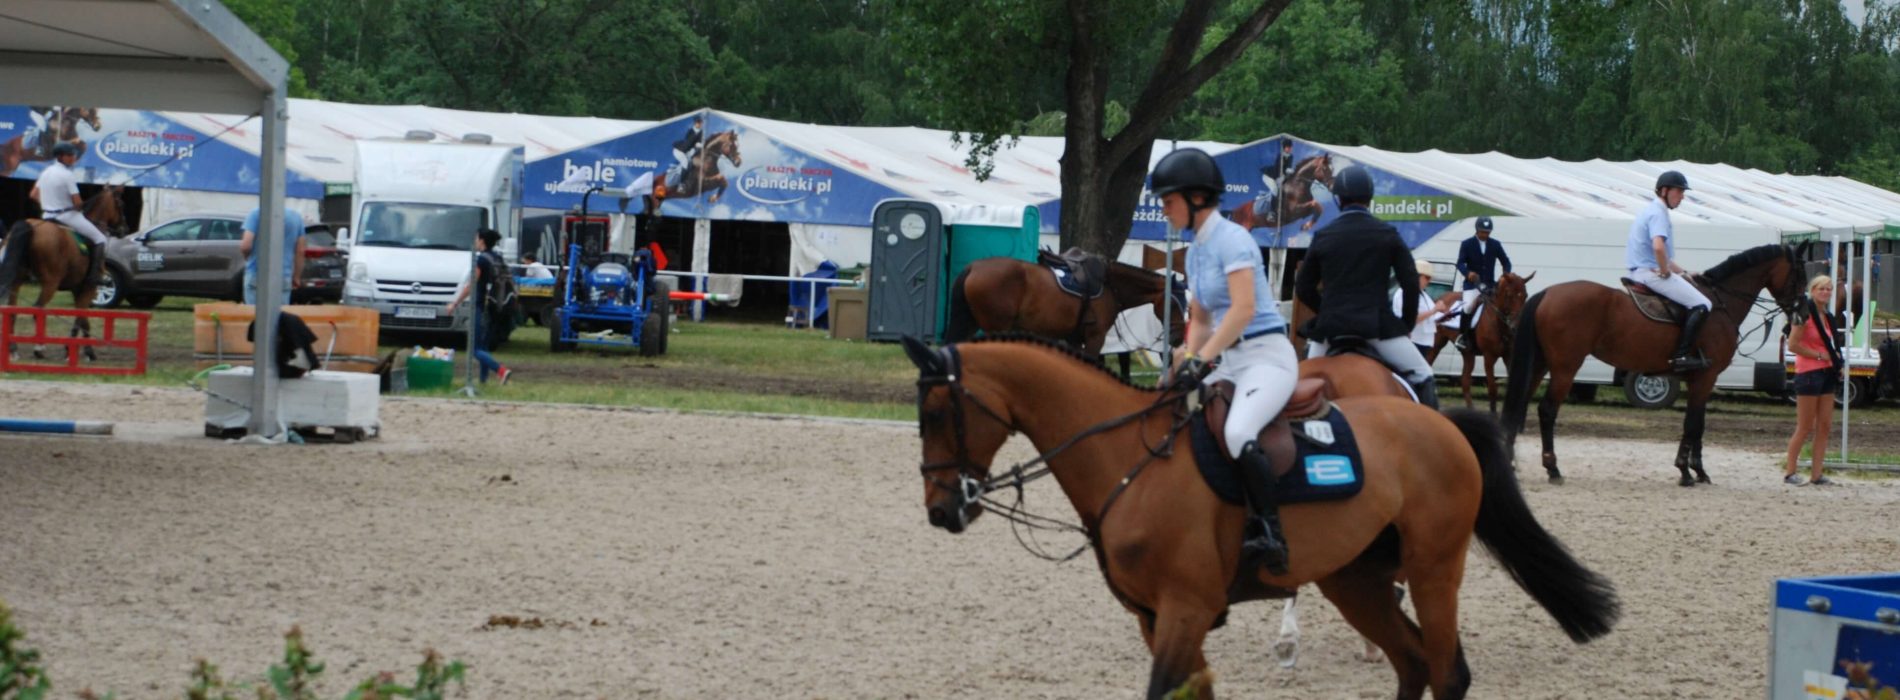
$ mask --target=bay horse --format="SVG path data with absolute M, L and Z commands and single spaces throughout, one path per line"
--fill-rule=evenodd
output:
M 1277 228 L 1285 224 L 1307 219 L 1300 230 L 1311 230 L 1324 210 L 1323 205 L 1312 195 L 1312 185 L 1317 182 L 1331 188 L 1333 181 L 1331 154 L 1320 154 L 1303 159 L 1296 164 L 1294 173 L 1281 186 L 1275 211 L 1256 211 L 1256 202 L 1249 202 L 1222 215 L 1249 230 L 1257 228 Z
M 6 289 L 8 306 L 17 304 L 20 288 L 30 275 L 40 286 L 38 297 L 33 306 L 44 309 L 59 290 L 73 293 L 74 307 L 83 310 L 91 307 L 96 296 L 98 281 L 90 276 L 89 257 L 81 248 L 73 232 L 51 220 L 25 219 L 13 225 L 4 238 L 5 256 L 10 259 L 0 266 L 0 289 Z M 103 231 L 122 231 L 126 226 L 121 200 L 122 186 L 108 186 L 84 202 L 84 215 Z M 74 318 L 71 337 L 90 337 L 90 325 L 86 318 Z M 89 361 L 98 359 L 92 347 L 83 347 L 83 355 Z M 43 358 L 43 350 L 35 347 L 33 357 Z
M 1299 364 L 1299 377 L 1303 379 L 1320 379 L 1326 382 L 1325 396 L 1330 400 L 1351 396 L 1390 396 L 1410 400 L 1417 400 L 1407 384 L 1382 363 L 1364 355 L 1344 354 L 1327 357 L 1302 360 Z M 1283 668 L 1291 668 L 1296 664 L 1299 642 L 1298 595 L 1287 598 L 1283 606 L 1279 637 L 1272 647 L 1272 652 Z M 1369 640 L 1364 640 L 1364 647 L 1358 657 L 1366 662 L 1376 662 L 1384 658 L 1379 648 Z
M 1547 372 L 1551 382 L 1539 405 L 1538 416 L 1542 442 L 1542 462 L 1551 483 L 1563 483 L 1554 450 L 1553 431 L 1558 412 L 1585 357 L 1592 356 L 1626 372 L 1673 377 L 1669 360 L 1680 334 L 1677 325 L 1648 319 L 1623 291 L 1585 280 L 1557 284 L 1529 298 L 1519 318 L 1510 357 L 1503 425 L 1512 442 L 1523 429 L 1530 399 Z M 1712 308 L 1697 343 L 1711 366 L 1682 376 L 1687 385 L 1688 406 L 1676 460 L 1681 487 L 1710 482 L 1701 462 L 1706 407 L 1718 375 L 1731 363 L 1738 347 L 1740 330 L 1761 292 L 1770 292 L 1782 314 L 1792 313 L 1804 292 L 1803 273 L 1788 245 L 1768 244 L 1737 253 L 1695 279 L 1711 300 Z
M 1461 384 L 1466 408 L 1473 408 L 1472 385 L 1475 366 L 1482 357 L 1487 395 L 1492 415 L 1497 414 L 1497 384 L 1494 371 L 1498 359 L 1508 359 L 1518 314 L 1524 306 L 1527 296 L 1526 284 L 1535 276 L 1534 272 L 1526 278 L 1507 272 L 1500 278 L 1494 288 L 1481 294 L 1478 301 L 1480 312 L 1472 327 L 1476 352 L 1462 352 Z M 1434 346 L 1426 361 L 1434 361 L 1439 350 L 1448 343 L 1456 340 L 1458 332 L 1455 326 L 1447 329 L 1443 325 L 1434 337 Z
M 1279 511 L 1293 559 L 1287 575 L 1238 571 L 1245 510 L 1220 499 L 1200 476 L 1190 449 L 1175 443 L 1186 427 L 1184 392 L 1151 390 L 1127 383 L 1068 346 L 1029 336 L 993 337 L 933 349 L 912 337 L 902 344 L 919 371 L 918 401 L 925 511 L 932 526 L 960 534 L 988 509 L 1020 519 L 1025 514 L 985 499 L 990 492 L 1015 489 L 1041 475 L 1052 475 L 1079 517 L 1111 592 L 1134 615 L 1153 656 L 1146 698 L 1161 698 L 1186 684 L 1201 698 L 1214 697 L 1202 643 L 1234 602 L 1289 596 L 1302 584 L 1314 582 L 1354 628 L 1385 651 L 1398 677 L 1398 698 L 1462 698 L 1471 683 L 1458 635 L 1458 594 L 1473 533 L 1512 576 L 1579 643 L 1608 633 L 1618 613 L 1614 590 L 1607 581 L 1578 562 L 1538 522 L 1523 499 L 1499 430 L 1492 418 L 1469 410 L 1447 415 L 1392 397 L 1346 397 L 1334 404 L 1354 426 L 1365 464 L 1362 492 L 1343 500 L 1285 505 Z M 999 450 L 1013 433 L 1023 433 L 1042 454 L 1030 462 L 996 469 L 992 464 Z M 1407 579 L 1420 620 L 1415 625 L 1400 607 L 1392 588 L 1399 575 Z
M 1148 269 L 1109 260 L 1102 293 L 1089 301 L 1063 291 L 1050 267 L 1004 256 L 974 260 L 952 282 L 944 340 L 945 344 L 971 339 L 980 331 L 992 334 L 1016 330 L 1070 343 L 1089 356 L 1098 356 L 1112 326 L 1123 311 L 1152 303 L 1154 316 L 1172 329 L 1170 343 L 1178 345 L 1184 337 L 1183 303 L 1179 294 L 1170 303 L 1172 319 L 1163 319 L 1163 296 L 1170 288 L 1167 278 Z M 1178 282 L 1171 287 L 1177 292 L 1182 288 Z
M 677 183 L 669 183 L 666 189 L 668 197 L 693 197 L 708 191 L 713 193 L 707 200 L 716 203 L 728 187 L 728 178 L 719 171 L 719 161 L 721 157 L 731 161 L 735 168 L 743 164 L 737 140 L 736 129 L 718 132 L 707 138 L 699 152 L 689 162 L 688 167 L 678 175 Z

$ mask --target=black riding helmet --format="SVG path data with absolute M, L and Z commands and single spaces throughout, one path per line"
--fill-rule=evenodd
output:
M 1342 207 L 1351 204 L 1369 204 L 1375 193 L 1373 181 L 1369 171 L 1364 166 L 1353 165 L 1340 170 L 1335 176 L 1330 188 L 1338 205 Z
M 1485 231 L 1489 232 L 1494 230 L 1494 224 L 1491 218 L 1487 216 L 1481 216 L 1476 219 L 1475 226 L 1475 230 L 1480 231 Z
M 70 155 L 76 157 L 79 153 L 78 148 L 69 142 L 60 142 L 53 146 L 52 151 L 53 158 L 57 158 Z
M 1679 188 L 1686 191 L 1690 189 L 1685 176 L 1680 172 L 1671 170 L 1663 172 L 1658 178 L 1655 188 L 1659 190 L 1666 187 L 1672 187 Z
M 1153 194 L 1158 197 L 1177 192 L 1201 191 L 1206 193 L 1211 201 L 1204 206 L 1214 206 L 1225 187 L 1221 172 L 1212 157 L 1203 150 L 1192 148 L 1184 148 L 1169 153 L 1158 162 L 1151 174 L 1150 183 Z

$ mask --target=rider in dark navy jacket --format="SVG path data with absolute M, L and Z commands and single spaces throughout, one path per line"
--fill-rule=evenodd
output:
M 1463 292 L 1460 325 L 1459 348 L 1468 353 L 1475 347 L 1472 332 L 1473 313 L 1481 293 L 1494 287 L 1496 280 L 1496 264 L 1501 263 L 1505 274 L 1512 272 L 1512 264 L 1501 243 L 1492 239 L 1493 223 L 1490 217 L 1484 215 L 1476 220 L 1474 236 L 1464 240 L 1461 244 L 1456 266 Z

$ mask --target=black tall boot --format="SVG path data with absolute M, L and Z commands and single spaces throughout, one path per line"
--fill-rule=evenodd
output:
M 1248 441 L 1236 459 L 1250 508 L 1248 531 L 1253 535 L 1243 542 L 1241 560 L 1244 565 L 1252 560 L 1264 565 L 1274 576 L 1287 573 L 1288 549 L 1278 531 L 1277 509 L 1272 498 L 1273 480 L 1270 460 L 1261 450 L 1256 441 Z
M 1672 369 L 1677 372 L 1692 372 L 1707 368 L 1711 363 L 1697 351 L 1696 347 L 1700 332 L 1709 312 L 1707 307 L 1699 306 L 1689 310 L 1681 331 L 1678 343 L 1671 360 Z
M 1435 410 L 1439 410 L 1439 402 L 1436 387 L 1436 381 L 1435 377 L 1410 385 L 1412 389 L 1417 395 L 1420 404 Z
M 1457 346 L 1463 354 L 1471 354 L 1475 348 L 1472 325 L 1473 319 L 1473 310 L 1468 308 L 1461 312 L 1460 317 L 1459 334 L 1457 340 Z
M 100 276 L 102 272 L 106 246 L 104 242 L 90 244 L 88 259 L 88 268 L 87 279 L 91 282 L 96 284 L 102 281 Z

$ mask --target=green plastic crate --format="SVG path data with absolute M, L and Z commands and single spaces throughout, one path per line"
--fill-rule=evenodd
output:
M 453 361 L 412 357 L 408 361 L 407 379 L 409 388 L 413 390 L 421 390 L 450 387 L 453 383 L 454 365 Z

